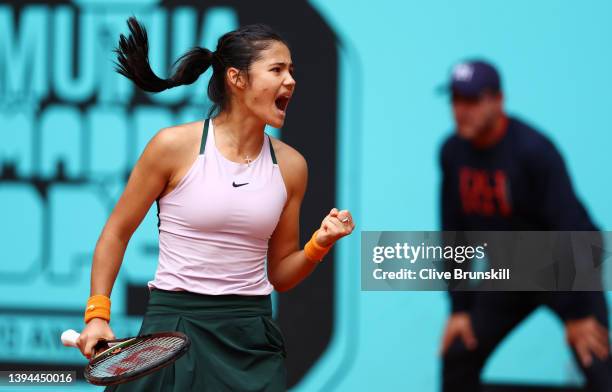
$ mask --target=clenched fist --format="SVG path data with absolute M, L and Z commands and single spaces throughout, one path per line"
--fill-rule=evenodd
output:
M 333 208 L 327 216 L 323 220 L 320 228 L 315 239 L 318 245 L 324 247 L 328 247 L 334 244 L 339 239 L 352 233 L 353 229 L 355 228 L 355 224 L 349 211 L 347 210 L 343 210 L 339 211 L 337 208 Z

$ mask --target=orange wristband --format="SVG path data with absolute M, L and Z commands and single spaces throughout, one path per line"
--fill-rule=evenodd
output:
M 111 303 L 110 298 L 104 295 L 94 295 L 88 298 L 84 318 L 85 323 L 87 323 L 94 318 L 99 318 L 107 320 L 105 321 L 110 321 L 110 311 Z
M 331 249 L 332 245 L 328 247 L 322 247 L 316 243 L 316 236 L 319 230 L 317 230 L 306 244 L 304 248 L 305 255 L 308 260 L 312 262 L 320 262 L 323 258 L 329 251 Z

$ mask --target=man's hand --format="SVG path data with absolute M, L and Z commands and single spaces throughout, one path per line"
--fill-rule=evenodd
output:
M 592 316 L 582 319 L 570 320 L 565 323 L 566 334 L 566 338 L 568 342 L 576 351 L 581 362 L 584 367 L 589 367 L 592 362 L 594 353 L 600 360 L 605 360 L 609 354 L 609 345 L 608 330 Z
M 443 335 L 440 353 L 444 355 L 452 343 L 457 337 L 461 338 L 465 346 L 470 350 L 474 350 L 478 344 L 474 334 L 469 314 L 465 312 L 458 312 L 451 315 L 448 321 Z

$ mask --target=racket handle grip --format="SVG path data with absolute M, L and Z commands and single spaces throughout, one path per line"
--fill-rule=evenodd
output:
M 78 347 L 76 343 L 77 340 L 80 335 L 79 333 L 72 329 L 69 329 L 64 331 L 61 335 L 61 340 L 64 346 L 79 348 Z

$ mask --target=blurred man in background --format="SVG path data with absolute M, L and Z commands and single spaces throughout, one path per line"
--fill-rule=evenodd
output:
M 445 141 L 440 155 L 443 178 L 441 201 L 443 230 L 575 230 L 596 231 L 597 229 L 575 194 L 562 158 L 553 144 L 542 134 L 523 122 L 506 114 L 499 74 L 493 66 L 483 61 L 470 61 L 455 66 L 449 86 L 456 129 L 456 133 Z M 548 305 L 564 322 L 567 340 L 586 378 L 589 391 L 612 392 L 612 361 L 609 350 L 608 313 L 603 292 L 561 292 L 557 293 L 507 292 L 451 292 L 452 312 L 448 320 L 442 340 L 443 368 L 443 391 L 478 391 L 480 387 L 480 374 L 488 357 L 508 333 L 540 305 Z

